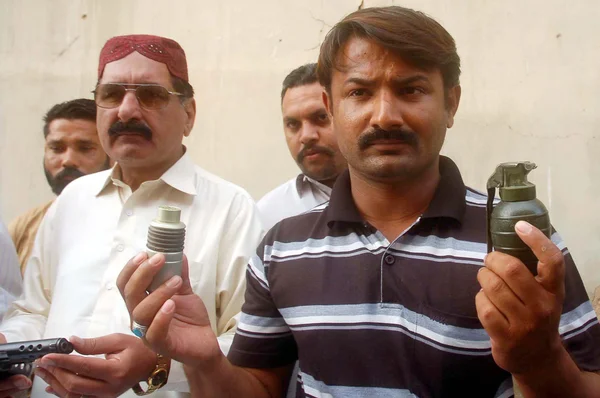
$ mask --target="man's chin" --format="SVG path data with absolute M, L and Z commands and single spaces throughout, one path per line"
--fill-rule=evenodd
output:
M 51 185 L 52 192 L 57 196 L 61 194 L 68 184 L 68 183 L 53 183 L 55 184 Z M 71 181 L 68 182 L 70 183 Z
M 410 179 L 419 177 L 424 171 L 425 167 L 413 161 L 413 159 L 400 159 L 396 156 L 382 156 L 370 162 L 367 162 L 354 169 L 361 170 L 361 173 L 376 181 L 394 181 Z

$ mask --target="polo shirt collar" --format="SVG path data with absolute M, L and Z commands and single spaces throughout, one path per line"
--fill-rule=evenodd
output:
M 298 194 L 301 199 L 306 193 L 311 191 L 310 185 L 315 187 L 329 196 L 331 194 L 332 188 L 313 179 L 301 173 L 297 177 L 295 182 L 295 186 Z
M 440 179 L 433 198 L 428 207 L 422 216 L 423 219 L 430 218 L 450 218 L 462 222 L 463 217 L 466 209 L 465 197 L 466 189 L 459 170 L 455 163 L 449 158 L 444 156 L 440 156 L 439 166 L 440 172 Z M 357 209 L 351 193 L 351 184 L 349 172 L 347 169 L 338 178 L 334 185 L 328 207 L 325 211 L 328 225 L 336 221 L 363 223 L 364 221 Z
M 436 189 L 434 196 L 427 209 L 423 214 L 422 218 L 451 218 L 456 220 L 462 222 L 466 209 L 465 194 L 466 196 L 466 188 L 457 165 L 449 158 L 444 156 L 440 156 L 439 169 L 440 167 L 440 180 Z

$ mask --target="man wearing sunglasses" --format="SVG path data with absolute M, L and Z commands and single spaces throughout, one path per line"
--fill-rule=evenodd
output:
M 49 210 L 42 224 L 25 277 L 25 294 L 17 301 L 0 327 L 0 340 L 16 341 L 56 337 L 79 336 L 70 339 L 79 355 L 47 355 L 39 365 L 33 391 L 35 397 L 51 393 L 61 396 L 118 396 L 131 388 L 138 396 L 165 387 L 153 396 L 173 396 L 172 390 L 185 391 L 187 387 L 182 367 L 146 348 L 142 339 L 134 336 L 131 330 L 143 331 L 144 325 L 131 325 L 128 311 L 116 286 L 116 278 L 123 266 L 137 253 L 145 250 L 147 229 L 161 204 L 181 208 L 181 219 L 187 225 L 185 251 L 188 261 L 182 269 L 191 281 L 191 289 L 210 307 L 208 318 L 224 352 L 228 351 L 243 299 L 245 282 L 245 266 L 262 236 L 262 229 L 253 201 L 245 191 L 195 166 L 181 142 L 192 130 L 196 111 L 192 87 L 189 83 L 185 53 L 176 41 L 154 36 L 134 35 L 111 38 L 100 52 L 97 85 L 93 92 L 98 111 L 97 120 L 99 139 L 106 152 L 117 163 L 112 170 L 80 178 L 69 185 Z M 152 268 L 161 263 L 162 254 L 147 262 Z M 140 263 L 148 257 L 142 254 L 133 260 Z

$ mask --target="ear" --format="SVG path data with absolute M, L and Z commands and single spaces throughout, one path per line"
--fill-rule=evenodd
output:
M 192 130 L 195 121 L 196 107 L 195 99 L 192 98 L 185 101 L 183 105 L 186 116 L 184 135 L 185 137 L 189 136 Z
M 323 102 L 326 110 L 330 117 L 330 119 L 333 114 L 332 111 L 332 106 L 331 99 L 329 95 L 326 90 L 323 90 L 322 95 Z
M 447 117 L 447 128 L 451 128 L 454 123 L 454 117 L 457 111 L 459 105 L 461 94 L 461 85 L 456 85 L 448 90 L 446 101 Z

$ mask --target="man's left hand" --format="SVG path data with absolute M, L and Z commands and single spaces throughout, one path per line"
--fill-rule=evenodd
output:
M 564 283 L 565 271 L 564 258 L 559 248 L 555 245 L 538 229 L 525 222 L 519 221 L 515 229 L 522 240 L 531 248 L 538 259 L 538 275 L 534 277 L 522 262 L 511 256 L 498 252 L 491 252 L 485 259 L 485 266 L 479 272 L 477 277 L 482 289 L 476 296 L 476 306 L 479 319 L 491 338 L 492 354 L 495 361 L 500 367 L 514 374 L 527 373 L 553 359 L 564 350 L 558 330 L 565 293 Z
M 104 354 L 106 358 L 88 357 L 76 355 L 56 354 L 48 354 L 38 361 L 36 372 L 49 386 L 46 391 L 61 397 L 82 396 L 105 397 L 115 397 L 123 393 L 140 381 L 146 380 L 155 368 L 157 359 L 156 354 L 146 347 L 142 341 L 136 337 L 123 334 L 113 334 L 102 337 L 87 339 L 82 339 L 75 337 L 69 339 L 78 353 L 85 355 L 95 355 Z

